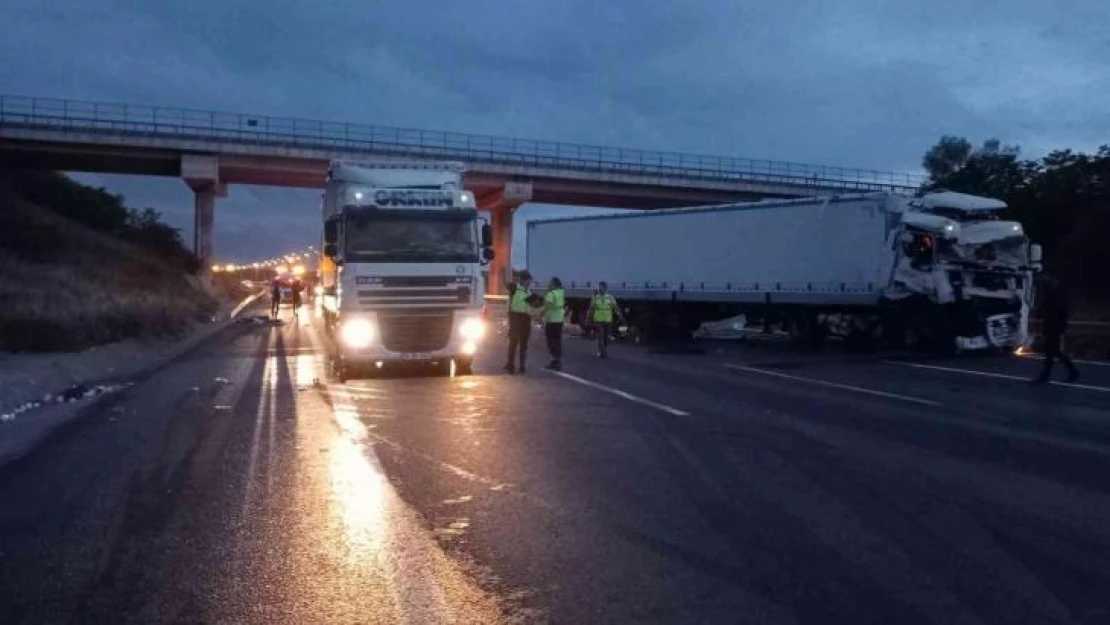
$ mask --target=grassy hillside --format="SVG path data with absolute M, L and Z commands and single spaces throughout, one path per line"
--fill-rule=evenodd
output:
M 218 302 L 189 271 L 195 268 L 173 230 L 157 221 L 157 213 L 125 212 L 125 219 L 118 219 L 123 200 L 55 174 L 21 176 L 15 172 L 0 172 L 0 351 L 55 351 L 79 349 L 132 337 L 171 337 L 183 334 L 195 322 L 213 315 Z

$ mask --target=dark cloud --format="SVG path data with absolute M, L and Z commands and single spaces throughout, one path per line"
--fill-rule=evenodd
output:
M 1104 104 L 1110 97 L 1110 13 L 1101 0 L 1075 0 L 1062 9 L 1026 0 L 966 2 L 893 3 L 880 0 L 679 3 L 647 0 L 635 3 L 551 2 L 395 2 L 355 0 L 297 1 L 8 0 L 0 26 L 0 83 L 6 91 L 33 95 L 140 102 L 635 147 L 896 170 L 917 170 L 922 151 L 942 134 L 963 134 L 978 140 L 994 135 L 1032 155 L 1060 146 L 1089 150 L 1110 141 L 1110 117 Z M 263 254 L 315 233 L 316 194 L 309 192 L 234 189 L 219 206 L 217 250 L 230 255 Z M 110 177 L 105 184 L 159 208 L 190 234 L 192 201 L 183 183 Z

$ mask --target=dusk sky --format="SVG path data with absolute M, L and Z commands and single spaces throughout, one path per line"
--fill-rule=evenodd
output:
M 1091 151 L 1110 139 L 1110 10 L 1104 0 L 1072 0 L 1066 7 L 1023 0 L 896 2 L 873 0 L 754 2 L 536 2 L 246 1 L 7 0 L 0 26 L 0 91 L 11 94 L 190 107 L 632 147 L 905 171 L 918 171 L 922 153 L 943 134 L 963 135 L 977 143 L 991 136 L 1020 146 L 1027 157 L 1060 147 Z M 234 186 L 217 207 L 217 257 L 247 261 L 314 243 L 318 230 L 318 192 Z M 155 206 L 191 241 L 192 196 L 181 180 L 82 174 L 79 179 L 124 194 L 132 206 Z M 522 218 L 564 210 L 532 206 L 523 209 Z

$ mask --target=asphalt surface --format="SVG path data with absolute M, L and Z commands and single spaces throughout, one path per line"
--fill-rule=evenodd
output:
M 706 354 L 656 354 L 619 344 L 600 362 L 584 340 L 567 339 L 565 376 L 544 372 L 542 337 L 535 335 L 528 375 L 502 375 L 503 339 L 494 336 L 473 377 L 394 375 L 339 384 L 326 375 L 319 335 L 309 315 L 294 324 L 238 327 L 110 399 L 18 463 L 0 468 L 0 623 L 312 623 L 681 622 L 859 624 L 876 623 L 1110 623 L 1110 366 L 1088 364 L 1078 385 L 1029 386 L 1037 361 L 1011 358 L 915 359 L 796 350 L 783 346 L 711 346 Z

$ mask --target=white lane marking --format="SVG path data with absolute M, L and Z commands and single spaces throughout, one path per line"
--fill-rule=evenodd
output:
M 559 371 L 549 371 L 550 373 L 586 386 L 612 394 L 634 402 L 649 406 L 668 413 L 675 416 L 689 416 L 689 413 L 673 407 L 636 396 L 621 390 L 596 383 L 574 375 Z
M 242 310 L 262 296 L 262 292 L 260 292 L 245 298 L 232 310 L 229 316 L 232 319 L 236 317 Z
M 887 360 L 884 363 L 916 368 L 966 374 L 987 377 L 1028 382 L 1029 378 L 1007 374 L 933 365 Z M 1051 381 L 1048 384 L 1064 387 L 1095 391 L 1100 392 L 1110 392 L 1110 387 L 1106 387 L 1082 384 Z
M 275 357 L 266 357 L 260 383 L 258 405 L 256 413 L 253 433 L 248 456 L 248 463 L 245 488 L 243 493 L 242 508 L 242 515 L 246 516 L 251 503 L 258 466 L 259 449 L 262 443 L 262 431 L 267 420 L 269 411 L 273 408 L 270 404 L 270 388 L 276 375 Z
M 1071 358 L 1072 362 L 1079 364 L 1098 366 L 1110 367 L 1110 362 L 1103 361 L 1085 360 Z M 1030 352 L 1017 355 L 1018 358 L 1042 361 L 1044 360 L 1044 355 Z
M 843 384 L 817 379 L 797 376 L 746 366 L 725 363 L 725 367 L 736 370 L 755 373 L 784 379 L 855 392 L 929 406 L 939 407 L 944 405 L 939 402 L 921 398 Z

